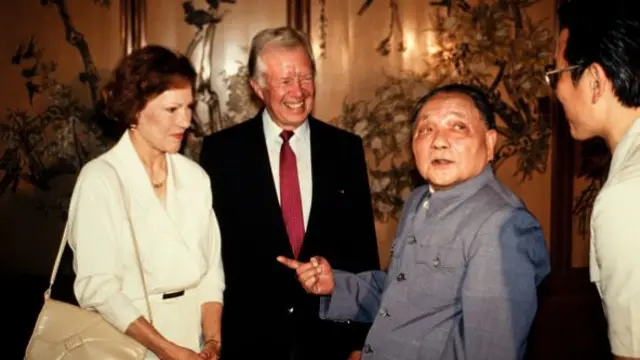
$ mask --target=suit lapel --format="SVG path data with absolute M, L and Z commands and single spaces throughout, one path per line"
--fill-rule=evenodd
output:
M 310 117 L 309 120 L 310 142 L 312 175 L 312 193 L 311 206 L 304 239 L 300 255 L 301 258 L 316 255 L 311 253 L 315 247 L 313 244 L 317 240 L 314 235 L 316 227 L 320 225 L 320 210 L 323 197 L 327 195 L 325 188 L 328 174 L 331 164 L 329 164 L 327 155 L 329 153 L 326 147 L 327 142 L 324 138 L 322 124 L 319 124 L 320 120 Z

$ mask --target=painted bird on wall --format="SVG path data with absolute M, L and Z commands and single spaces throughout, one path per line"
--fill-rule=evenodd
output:
M 204 26 L 214 23 L 218 23 L 222 20 L 222 16 L 216 16 L 210 12 L 206 10 L 202 9 L 196 9 L 191 1 L 186 1 L 182 4 L 184 12 L 184 19 L 186 23 L 192 25 L 196 26 L 199 31 L 203 29 Z M 215 9 L 218 5 L 218 1 L 215 1 L 216 5 Z M 209 3 L 215 2 L 211 0 L 207 2 Z
M 42 92 L 41 85 L 35 82 L 34 79 L 40 75 L 39 71 L 40 69 L 40 59 L 41 55 L 37 49 L 37 45 L 35 36 L 32 36 L 26 45 L 23 43 L 19 44 L 14 55 L 11 58 L 11 64 L 20 66 L 21 68 L 20 75 L 26 80 L 25 85 L 27 92 L 29 103 L 32 104 L 34 95 Z

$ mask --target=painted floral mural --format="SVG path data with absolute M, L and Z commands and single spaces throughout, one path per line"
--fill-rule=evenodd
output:
M 75 176 L 87 161 L 105 151 L 110 142 L 103 137 L 96 123 L 93 110 L 97 100 L 100 79 L 87 42 L 82 32 L 74 26 L 65 0 L 40 0 L 41 5 L 58 14 L 63 24 L 66 41 L 76 48 L 84 66 L 76 75 L 85 88 L 91 103 L 81 101 L 82 94 L 75 92 L 70 84 L 59 82 L 56 78 L 57 63 L 48 60 L 45 52 L 34 36 L 19 45 L 11 59 L 15 71 L 19 71 L 24 81 L 24 91 L 31 105 L 36 96 L 46 97 L 46 106 L 43 111 L 34 113 L 34 109 L 12 108 L 6 109 L 3 121 L 0 121 L 0 172 L 0 196 L 17 191 L 22 182 L 34 187 L 38 192 L 41 209 L 47 213 L 52 212 L 65 217 L 70 193 L 65 196 L 47 196 L 49 191 L 53 189 L 58 179 L 65 176 Z M 108 0 L 92 0 L 96 5 L 108 9 L 111 4 Z
M 344 99 L 340 113 L 331 122 L 362 137 L 369 156 L 370 181 L 376 218 L 383 222 L 398 216 L 404 200 L 417 181 L 409 149 L 411 133 L 408 114 L 415 101 L 427 91 L 443 84 L 457 82 L 475 84 L 485 89 L 497 111 L 501 138 L 493 165 L 497 170 L 510 158 L 517 162 L 513 176 L 525 183 L 536 174 L 547 172 L 551 129 L 548 116 L 543 116 L 542 105 L 551 95 L 543 80 L 544 67 L 552 63 L 553 36 L 543 22 L 532 20 L 526 11 L 540 0 L 504 0 L 468 2 L 464 0 L 429 1 L 432 17 L 428 31 L 432 34 L 433 49 L 423 54 L 426 70 L 386 76 L 372 92 L 372 100 L 358 101 Z M 58 15 L 64 26 L 66 41 L 77 49 L 83 65 L 77 74 L 87 94 L 80 94 L 69 85 L 56 80 L 57 64 L 49 60 L 35 37 L 24 40 L 10 60 L 24 80 L 23 90 L 30 101 L 35 97 L 47 97 L 48 104 L 44 111 L 35 113 L 30 109 L 7 109 L 0 127 L 0 194 L 15 193 L 21 183 L 29 183 L 44 194 L 52 188 L 56 178 L 76 174 L 87 161 L 104 151 L 110 144 L 96 126 L 94 113 L 100 77 L 93 62 L 89 46 L 81 31 L 75 27 L 64 0 L 40 0 L 42 5 Z M 247 84 L 247 67 L 241 62 L 236 73 L 221 73 L 211 68 L 211 59 L 219 25 L 234 8 L 238 0 L 208 0 L 203 2 L 185 1 L 181 3 L 184 22 L 194 29 L 194 34 L 184 51 L 198 71 L 195 117 L 191 136 L 184 150 L 185 154 L 197 159 L 202 137 L 247 119 L 257 111 L 259 105 Z M 379 57 L 405 51 L 402 0 L 367 0 L 360 3 L 354 16 L 366 18 L 373 4 L 387 4 L 388 20 L 374 49 Z M 575 202 L 574 215 L 586 219 L 592 202 L 604 179 L 602 170 L 592 170 L 588 158 L 578 175 L 587 178 L 591 183 Z M 331 25 L 325 13 L 330 1 L 313 0 L 320 5 L 319 17 L 318 62 L 326 58 L 326 49 L 332 45 L 327 38 L 327 30 Z M 43 197 L 41 209 L 65 214 L 68 197 Z M 225 89 L 215 89 L 212 79 L 222 75 Z M 97 6 L 107 9 L 112 5 L 109 0 L 90 0 Z M 226 91 L 226 102 L 221 104 L 219 91 Z
M 408 117 L 411 108 L 418 98 L 429 90 L 447 83 L 460 82 L 478 85 L 485 90 L 493 104 L 499 118 L 498 132 L 502 136 L 493 165 L 497 170 L 508 158 L 515 157 L 517 161 L 515 176 L 526 182 L 536 173 L 546 172 L 551 129 L 547 118 L 540 115 L 539 100 L 550 95 L 543 76 L 545 67 L 552 62 L 552 33 L 540 22 L 534 22 L 527 15 L 526 8 L 537 1 L 512 1 L 480 2 L 475 6 L 463 1 L 450 1 L 430 2 L 440 10 L 433 11 L 432 29 L 427 29 L 434 34 L 434 51 L 424 54 L 424 62 L 432 65 L 420 73 L 411 72 L 397 76 L 391 76 L 375 90 L 375 101 L 344 102 L 342 114 L 334 121 L 341 126 L 363 137 L 365 145 L 373 156 L 370 169 L 374 207 L 377 219 L 384 220 L 398 216 L 405 198 L 414 184 L 413 167 L 409 149 L 411 130 Z M 376 49 L 380 56 L 386 56 L 394 51 L 405 52 L 402 21 L 399 15 L 400 0 L 389 0 L 389 30 L 380 41 Z M 373 1 L 365 1 L 357 16 L 365 16 Z

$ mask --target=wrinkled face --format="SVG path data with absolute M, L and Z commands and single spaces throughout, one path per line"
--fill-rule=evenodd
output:
M 192 114 L 191 107 L 194 101 L 191 87 L 186 87 L 167 90 L 149 101 L 138 115 L 137 123 L 135 129 L 136 136 L 142 138 L 146 144 L 155 151 L 173 153 L 179 151 L 185 132 L 190 125 Z
M 571 71 L 565 71 L 558 74 L 558 81 L 556 91 L 557 96 L 563 107 L 570 129 L 571 134 L 574 139 L 581 140 L 585 140 L 598 135 L 601 131 L 600 127 L 596 119 L 599 112 L 599 106 L 594 106 L 593 90 L 591 86 L 594 80 L 593 74 L 590 69 L 586 69 L 576 84 L 574 83 L 571 76 Z M 570 66 L 565 57 L 565 51 L 569 33 L 568 29 L 563 29 L 560 33 L 556 55 L 556 68 L 561 69 Z
M 303 123 L 311 112 L 314 104 L 315 86 L 311 61 L 303 47 L 287 48 L 276 47 L 265 49 L 261 55 L 262 71 L 258 76 L 262 76 L 261 82 L 251 80 L 251 86 L 263 102 L 273 121 L 281 128 L 287 130 L 293 130 Z
M 435 190 L 447 189 L 479 175 L 493 158 L 497 135 L 496 130 L 489 130 L 471 98 L 463 94 L 453 93 L 439 93 L 432 98 L 421 108 L 416 121 L 413 137 L 413 150 L 418 170 L 424 179 L 428 181 Z

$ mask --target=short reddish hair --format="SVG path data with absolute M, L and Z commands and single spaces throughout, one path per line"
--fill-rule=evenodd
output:
M 100 95 L 100 110 L 121 133 L 137 121 L 137 115 L 146 105 L 149 101 L 170 89 L 189 87 L 194 91 L 196 76 L 196 72 L 188 58 L 181 54 L 157 45 L 148 45 L 131 53 L 120 60 L 113 72 L 110 80 L 104 87 Z

